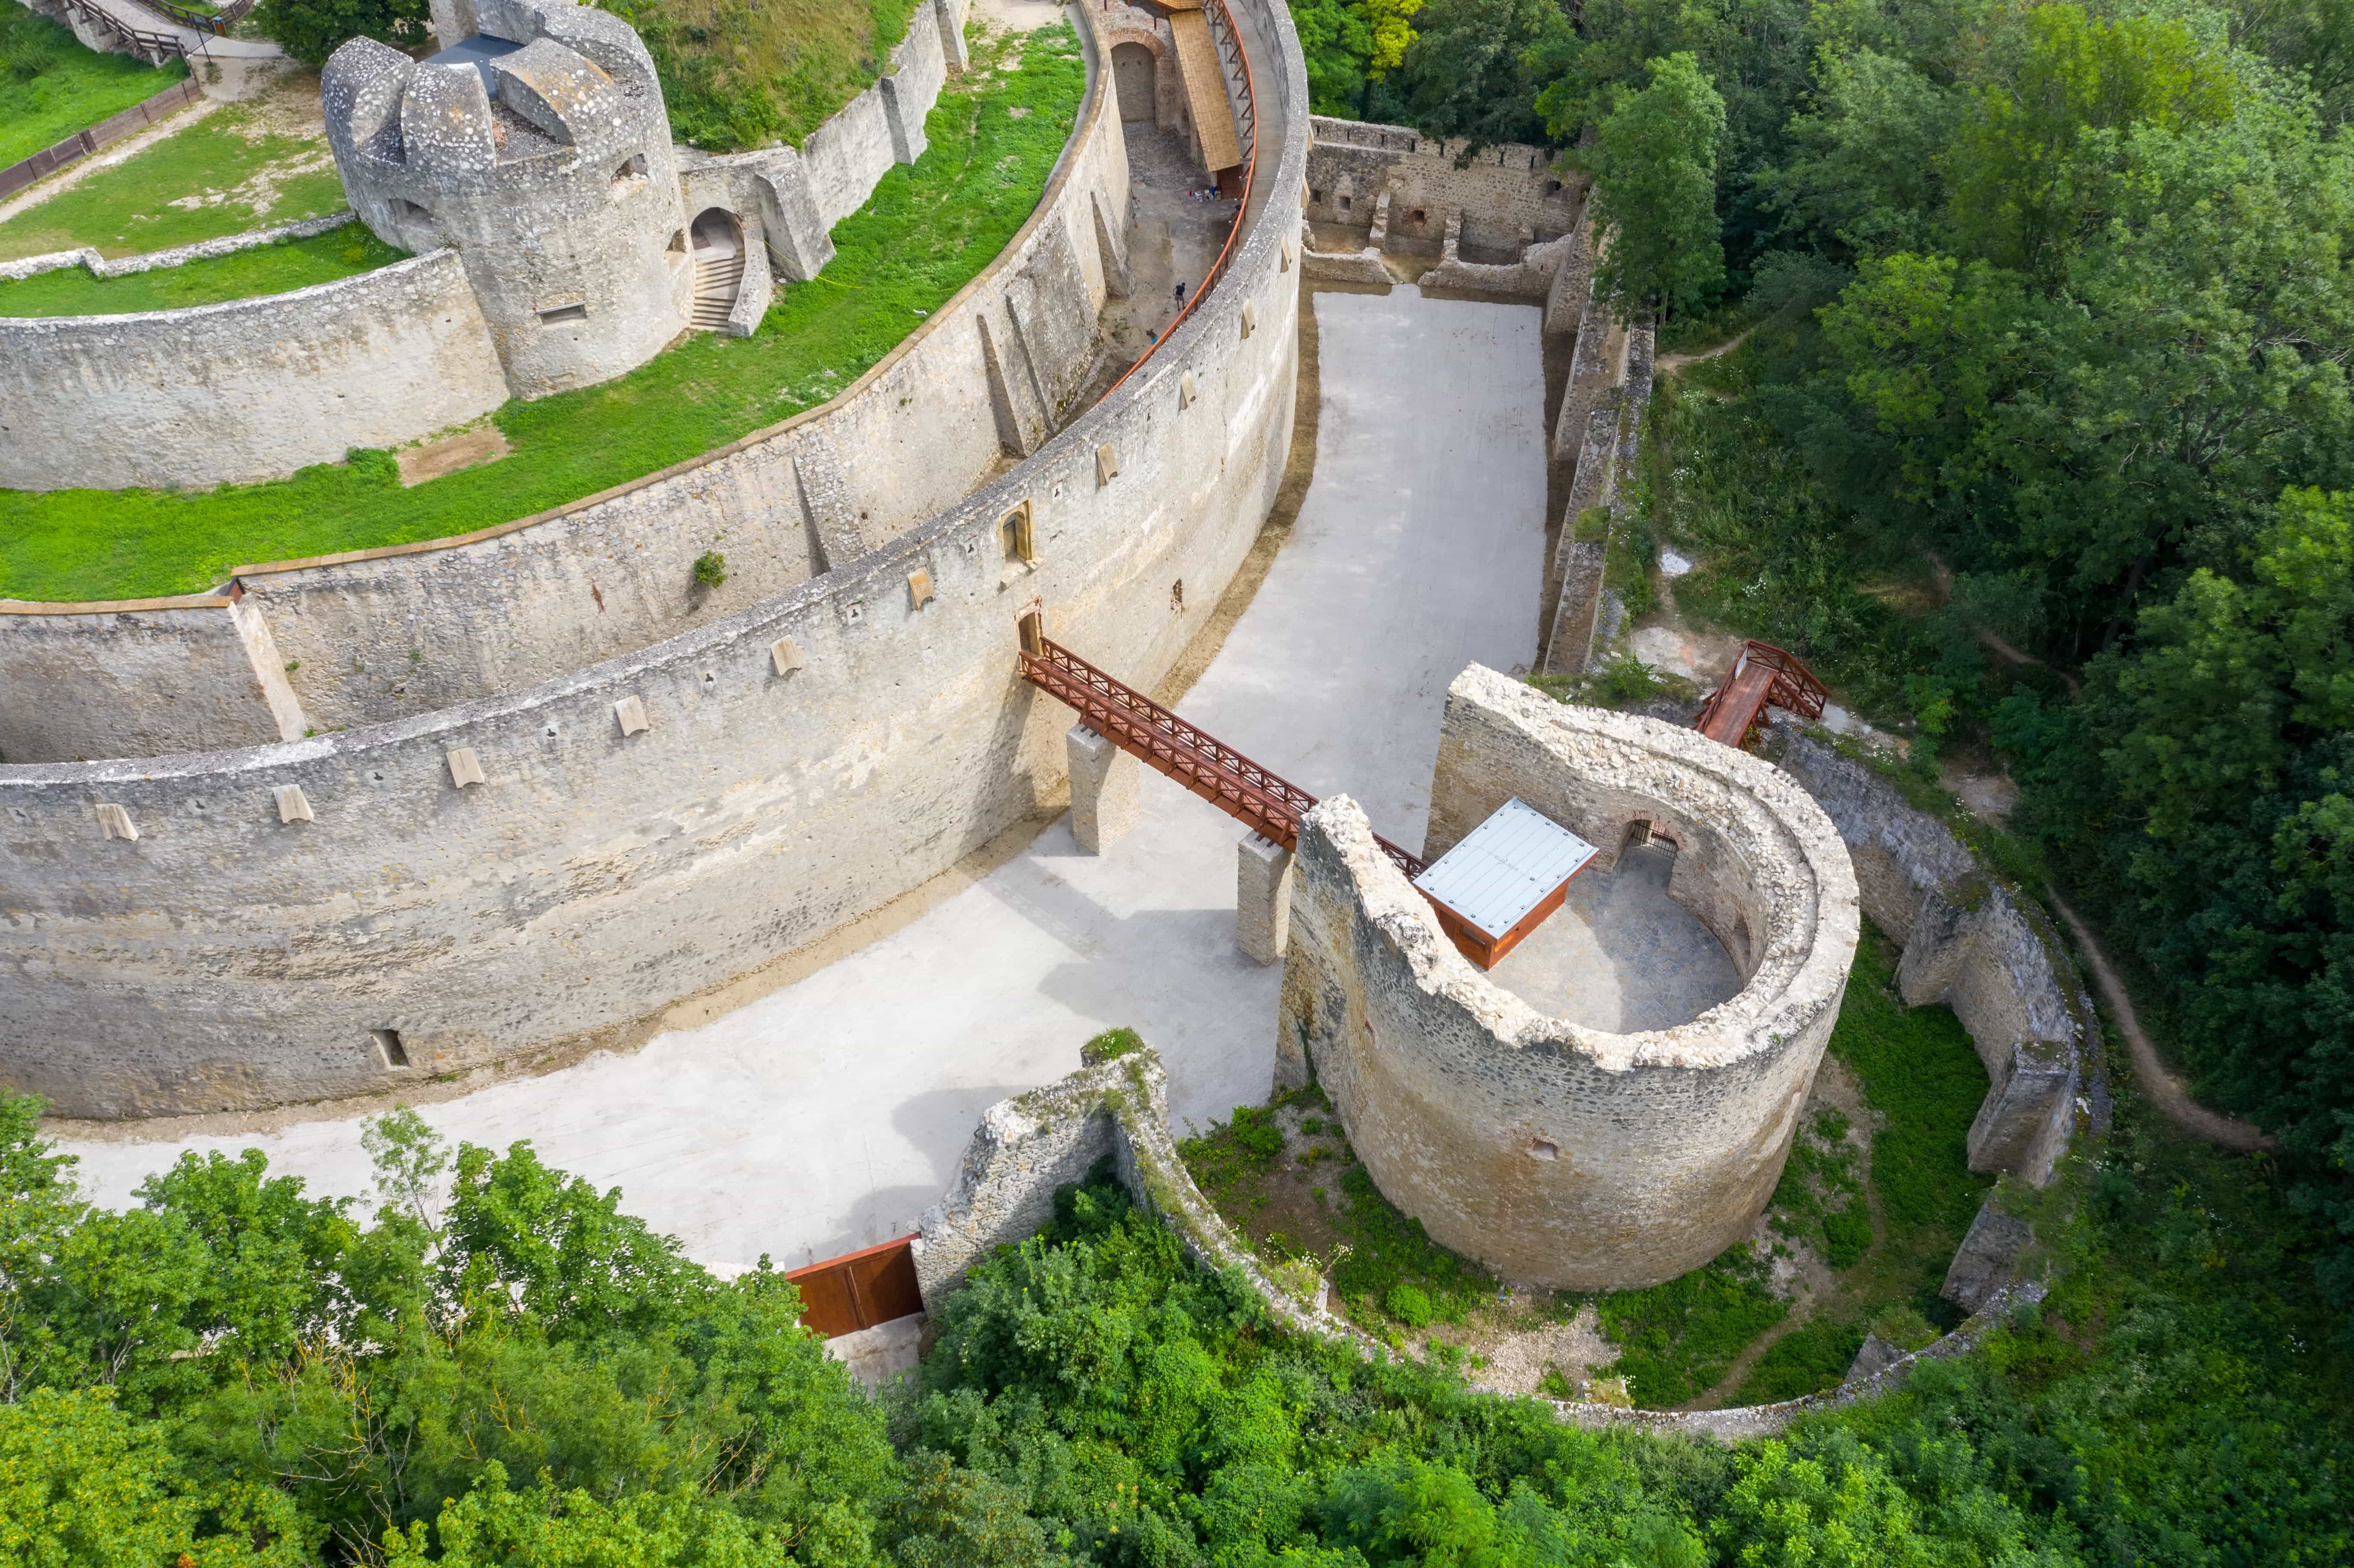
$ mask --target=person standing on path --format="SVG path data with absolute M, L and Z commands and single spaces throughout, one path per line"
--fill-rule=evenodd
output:
M 1186 288 L 1185 282 L 1181 279 L 1176 281 L 1173 291 L 1173 299 L 1176 306 L 1182 310 L 1183 306 Z

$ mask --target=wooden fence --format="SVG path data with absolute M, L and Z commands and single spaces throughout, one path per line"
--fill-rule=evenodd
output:
M 0 198 L 15 194 L 46 175 L 78 161 L 144 127 L 203 96 L 193 75 L 145 101 L 0 171 Z

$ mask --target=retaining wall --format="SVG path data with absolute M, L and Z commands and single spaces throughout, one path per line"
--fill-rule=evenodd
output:
M 1168 1130 L 1164 1076 L 1157 1054 L 1147 1048 L 1108 1061 L 1087 1058 L 1077 1073 L 999 1103 L 985 1112 L 948 1194 L 924 1216 L 913 1249 L 927 1312 L 936 1314 L 962 1284 L 969 1268 L 1000 1246 L 1026 1241 L 1051 1219 L 1055 1188 L 1080 1181 L 1104 1160 L 1140 1207 L 1170 1225 L 1186 1254 L 1262 1303 L 1272 1319 L 1288 1330 L 1346 1347 L 1368 1361 L 1392 1354 L 1328 1308 L 1329 1285 L 1310 1267 L 1267 1266 L 1203 1195 L 1177 1154 Z M 1853 1404 L 1900 1389 L 1918 1363 L 1967 1355 L 2016 1310 L 2042 1300 L 2045 1287 L 2032 1282 L 2001 1287 L 1973 1305 L 1972 1315 L 1956 1331 L 1830 1391 L 1770 1404 L 1691 1412 L 1637 1410 L 1596 1403 L 1545 1400 L 1558 1417 L 1589 1427 L 1628 1426 L 1730 1442 L 1777 1434 L 1800 1416 Z
M 644 649 L 517 690 L 365 728 L 235 751 L 120 762 L 0 767 L 0 1079 L 49 1096 L 62 1115 L 108 1117 L 247 1107 L 398 1086 L 368 1032 L 394 1028 L 419 1077 L 580 1044 L 821 937 L 926 880 L 1057 797 L 1068 715 L 1015 678 L 1015 619 L 1043 599 L 1051 634 L 1149 687 L 1206 620 L 1272 503 L 1288 450 L 1297 363 L 1298 280 L 1288 262 L 1306 148 L 1306 86 L 1288 15 L 1274 0 L 1238 0 L 1258 42 L 1262 191 L 1226 275 L 1140 372 L 1000 478 L 853 562 Z M 1034 509 L 1035 567 L 1004 561 L 999 521 L 1025 501 Z M 879 429 L 902 417 L 901 462 L 932 461 L 920 423 L 887 395 L 868 400 Z M 1021 295 L 1019 269 L 975 285 L 963 353 L 975 347 L 980 314 Z M 1038 221 L 1076 227 L 1085 183 L 1068 164 Z M 104 836 L 99 806 L 120 805 L 142 833 L 135 842 Z M 1109 85 L 1099 70 L 1081 122 L 1100 143 Z M 302 789 L 312 819 L 281 823 L 277 789 Z M 485 781 L 460 786 L 455 751 L 470 752 Z M 1170 583 L 1193 588 L 1173 609 Z
M 458 253 L 446 250 L 288 293 L 163 313 L 0 320 L 0 488 L 124 487 L 172 479 L 194 484 L 271 477 L 310 463 L 341 461 L 348 448 L 383 446 L 477 417 L 506 400 L 506 384 Z
M 1393 249 L 1438 255 L 1450 217 L 1459 217 L 1461 243 L 1491 250 L 1514 252 L 1532 242 L 1567 235 L 1577 223 L 1587 182 L 1581 175 L 1561 176 L 1552 170 L 1549 152 L 1523 144 L 1487 145 L 1461 168 L 1455 162 L 1469 143 L 1426 136 L 1410 128 L 1315 116 L 1308 170 L 1308 217 L 1317 222 L 1364 228 L 1372 221 L 1376 196 L 1386 190 L 1392 198 L 1387 236 Z
M 1375 844 L 1362 811 L 1343 796 L 1328 799 L 1305 819 L 1297 850 L 1278 1043 L 1278 1086 L 1316 1081 L 1331 1097 L 1375 1184 L 1440 1242 L 1519 1281 L 1578 1290 L 1649 1286 L 1696 1268 L 1745 1234 L 1771 1195 L 1841 1000 L 1859 927 L 1853 874 L 1833 829 L 1809 798 L 1766 762 L 1658 721 L 1565 705 L 1476 664 L 1449 686 L 1424 853 L 1436 858 L 1513 796 L 1603 849 L 1595 870 L 1606 873 L 1632 822 L 1648 821 L 1681 845 L 1670 892 L 1722 941 L 1745 980 L 1736 997 L 1673 1029 L 1618 1035 L 1543 1015 L 1472 968 L 1440 932 L 1422 897 Z
M 2094 1096 L 2093 1055 L 2099 1031 L 2091 1000 L 2047 916 L 1979 867 L 1974 855 L 1941 822 L 1909 805 L 1872 770 L 1781 721 L 1770 726 L 1766 749 L 1820 804 L 1850 848 L 1864 911 L 1903 948 L 1896 985 L 1907 1006 L 1946 1002 L 1970 1033 L 1992 1085 L 1967 1137 L 1972 1170 L 2009 1172 L 2039 1186 L 2049 1181 L 2073 1135 L 2079 1098 Z

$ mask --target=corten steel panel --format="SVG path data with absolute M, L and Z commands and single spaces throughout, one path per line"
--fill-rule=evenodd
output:
M 908 1236 L 789 1272 L 786 1277 L 800 1288 L 804 1303 L 801 1323 L 824 1338 L 837 1337 L 920 1312 L 923 1308 Z

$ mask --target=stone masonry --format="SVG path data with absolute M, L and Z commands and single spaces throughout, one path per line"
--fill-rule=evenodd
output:
M 1771 1195 L 1840 1001 L 1859 929 L 1855 880 L 1836 832 L 1811 799 L 1766 762 L 1658 721 L 1563 705 L 1494 672 L 1471 666 L 1449 688 L 1425 853 L 1437 855 L 1512 796 L 1598 845 L 1611 860 L 1638 821 L 1681 848 L 1670 892 L 1721 939 L 1746 980 L 1736 998 L 1675 1029 L 1621 1036 L 1542 1016 L 1472 968 L 1439 932 L 1422 898 L 1376 846 L 1361 810 L 1345 797 L 1328 798 L 1305 821 L 1297 855 L 1277 1055 L 1279 1087 L 1315 1079 L 1331 1097 L 1376 1185 L 1440 1241 L 1522 1282 L 1579 1289 L 1648 1286 L 1695 1268 L 1744 1234 Z

